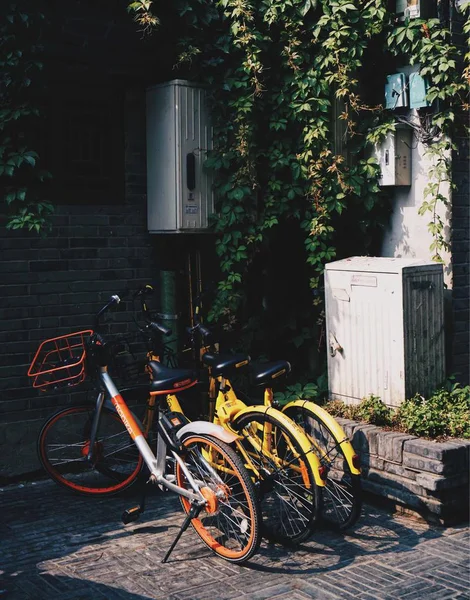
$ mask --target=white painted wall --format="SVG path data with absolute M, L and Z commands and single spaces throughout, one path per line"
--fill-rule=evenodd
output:
M 424 157 L 425 151 L 423 144 L 417 141 L 413 135 L 412 153 L 411 157 L 412 179 L 412 187 L 392 187 L 388 188 L 392 197 L 393 212 L 388 229 L 385 233 L 382 249 L 381 256 L 388 257 L 418 258 L 425 260 L 431 260 L 433 253 L 428 249 L 433 240 L 431 233 L 428 230 L 428 224 L 432 218 L 432 213 L 428 211 L 422 217 L 417 213 L 424 199 L 424 190 L 429 181 L 429 172 L 432 165 L 428 157 Z M 446 225 L 445 230 L 446 239 L 450 240 L 450 206 L 446 207 L 441 204 L 438 211 Z M 444 279 L 447 286 L 451 288 L 451 272 L 450 253 L 440 253 L 444 260 Z M 441 185 L 441 192 L 445 197 L 450 198 L 450 191 L 448 183 Z

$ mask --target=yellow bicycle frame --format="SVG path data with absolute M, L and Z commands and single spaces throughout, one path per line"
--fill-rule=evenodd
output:
M 233 429 L 231 424 L 246 413 L 258 413 L 262 414 L 272 411 L 276 413 L 276 418 L 286 429 L 290 431 L 297 440 L 304 456 L 312 471 L 316 484 L 321 487 L 325 487 L 325 481 L 321 478 L 320 471 L 321 464 L 317 456 L 311 450 L 311 443 L 303 430 L 283 413 L 272 407 L 272 394 L 269 389 L 265 393 L 265 405 L 248 406 L 237 397 L 229 381 L 221 377 L 215 378 L 211 377 L 209 393 L 210 421 L 220 425 L 238 436 L 237 448 L 255 473 L 257 472 L 246 450 L 240 442 L 241 438 L 237 431 Z M 268 454 L 275 464 L 282 466 L 272 450 L 272 428 L 268 422 L 263 432 L 262 444 L 258 445 L 254 438 L 249 439 L 255 450 Z M 219 382 L 217 397 L 214 398 L 217 387 L 217 381 Z M 304 478 L 308 485 L 307 473 L 303 473 Z M 298 454 L 292 447 L 293 454 Z

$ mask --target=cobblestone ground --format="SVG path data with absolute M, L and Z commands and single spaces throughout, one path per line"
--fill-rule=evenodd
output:
M 340 599 L 380 600 L 424 598 L 428 600 L 469 599 L 469 531 L 466 525 L 449 528 L 432 526 L 406 516 L 393 516 L 385 510 L 365 505 L 360 522 L 345 536 L 324 531 L 317 532 L 310 541 L 293 550 L 263 542 L 258 554 L 243 566 L 232 565 L 212 555 L 190 528 L 184 534 L 167 564 L 160 563 L 183 518 L 176 496 L 158 493 L 149 498 L 149 506 L 138 522 L 125 526 L 120 521 L 122 511 L 136 502 L 132 494 L 106 499 L 77 497 L 50 481 L 4 487 L 0 492 L 0 599 L 23 600 L 87 600 L 91 599 L 158 600 L 214 600 L 237 599 L 263 600 Z

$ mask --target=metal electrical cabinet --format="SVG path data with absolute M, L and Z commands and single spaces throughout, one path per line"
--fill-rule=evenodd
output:
M 431 18 L 435 12 L 435 3 L 428 0 L 396 0 L 396 14 L 399 21 L 403 21 L 407 19 L 417 19 L 415 18 L 427 19 Z
M 169 233 L 202 232 L 207 230 L 209 214 L 213 213 L 213 195 L 210 175 L 205 172 L 203 166 L 207 153 L 212 147 L 212 132 L 209 113 L 206 104 L 206 92 L 204 88 L 191 82 L 183 80 L 175 80 L 147 88 L 147 202 L 148 228 L 151 233 Z
M 412 133 L 410 127 L 401 127 L 397 126 L 394 132 L 389 132 L 382 142 L 375 145 L 374 150 L 374 154 L 380 166 L 379 186 L 410 186 L 412 182 L 411 171 L 411 161 Z
M 354 405 L 370 394 L 378 396 L 389 406 L 396 407 L 405 399 L 419 393 L 426 395 L 434 391 L 445 379 L 444 314 L 444 286 L 442 265 L 415 259 L 364 257 L 353 257 L 327 264 L 325 272 L 326 328 L 328 355 L 329 396 Z

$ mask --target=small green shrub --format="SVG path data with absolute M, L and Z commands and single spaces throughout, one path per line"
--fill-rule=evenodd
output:
M 369 423 L 380 426 L 391 427 L 401 431 L 419 436 L 432 438 L 447 437 L 470 439 L 470 386 L 462 387 L 450 378 L 442 388 L 437 390 L 427 399 L 418 394 L 412 398 L 404 401 L 397 410 L 393 410 L 386 406 L 379 397 L 372 395 L 364 399 L 357 405 L 348 405 L 340 400 L 330 400 L 324 404 L 324 408 L 334 417 L 340 417 Z
M 287 386 L 284 392 L 275 392 L 274 397 L 275 402 L 282 406 L 291 401 L 299 399 L 310 400 L 316 399 L 319 393 L 318 386 L 314 383 L 308 383 L 305 385 L 299 383 Z
M 386 406 L 380 398 L 371 394 L 371 395 L 363 399 L 357 408 L 356 414 L 359 419 L 368 423 L 380 426 L 389 426 L 392 422 L 392 410 Z
M 353 420 L 360 420 L 358 413 L 359 405 L 349 405 L 340 400 L 330 400 L 322 407 L 334 417 L 340 417 Z
M 450 389 L 444 387 L 438 390 L 427 399 L 418 394 L 402 403 L 396 412 L 395 421 L 400 428 L 408 432 L 420 436 L 433 437 L 449 436 L 470 439 L 470 386 L 462 387 L 458 384 L 453 384 Z
M 345 417 L 345 410 L 347 407 L 343 401 L 339 400 L 329 400 L 323 407 L 326 411 L 334 417 Z

